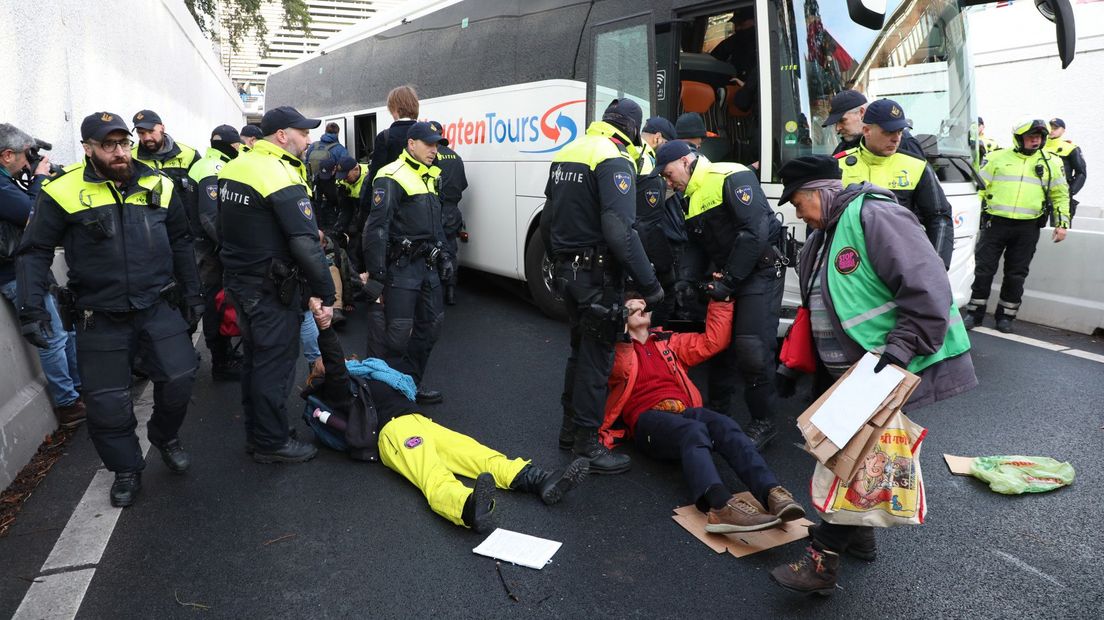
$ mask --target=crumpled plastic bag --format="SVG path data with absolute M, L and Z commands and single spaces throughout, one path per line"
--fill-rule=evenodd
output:
M 988 483 L 992 491 L 1008 495 L 1047 492 L 1071 484 L 1075 476 L 1075 470 L 1069 462 L 1060 462 L 1052 458 L 1011 455 L 1009 456 L 995 456 L 975 457 L 971 467 L 971 475 Z

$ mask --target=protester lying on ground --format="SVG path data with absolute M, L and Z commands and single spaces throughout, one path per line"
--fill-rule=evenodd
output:
M 730 343 L 733 306 L 731 301 L 711 301 L 708 307 L 705 333 L 674 333 L 650 329 L 651 314 L 638 294 L 627 293 L 627 333 L 632 341 L 617 344 L 600 438 L 610 448 L 615 441 L 628 436 L 642 452 L 656 459 L 681 461 L 684 477 L 697 507 L 707 514 L 706 530 L 715 533 L 745 532 L 766 529 L 804 516 L 805 511 L 780 484 L 755 447 L 754 443 L 732 418 L 703 407 L 701 395 L 688 376 L 688 369 L 725 350 Z M 713 459 L 714 452 L 722 456 L 767 512 L 736 496 L 724 485 Z
M 346 360 L 336 333 L 329 325 L 320 323 L 318 341 L 322 356 L 315 363 L 302 396 L 329 408 L 318 412 L 311 425 L 319 433 L 336 434 L 347 443 L 351 456 L 363 460 L 379 460 L 419 488 L 427 499 L 432 510 L 450 521 L 482 533 L 495 528 L 495 488 L 537 494 L 546 505 L 556 504 L 588 474 L 588 460 L 577 458 L 563 470 L 550 472 L 520 458 L 511 459 L 465 435 L 451 430 L 422 415 L 415 401 L 416 386 L 412 378 L 403 372 L 403 361 L 392 362 L 393 367 L 378 359 Z M 474 490 L 464 485 L 456 476 L 476 479 Z M 312 300 L 312 307 L 320 307 L 320 300 Z M 371 446 L 378 434 L 378 444 Z
M 916 215 L 897 203 L 891 192 L 863 181 L 843 187 L 837 161 L 827 156 L 805 156 L 790 161 L 779 171 L 785 188 L 778 204 L 793 203 L 797 214 L 811 229 L 798 260 L 800 292 L 809 312 L 817 369 L 813 390 L 815 399 L 869 350 L 881 353 L 875 373 L 892 363 L 920 375 L 921 382 L 904 407 L 908 411 L 964 392 L 978 385 L 969 351 L 970 343 L 955 305 L 943 261 L 928 241 Z M 811 544 L 801 560 L 774 568 L 769 576 L 782 587 L 800 593 L 831 594 L 835 588 L 842 552 L 872 562 L 877 553 L 873 528 L 823 522 L 810 528 Z M 780 395 L 793 394 L 793 377 L 782 367 Z

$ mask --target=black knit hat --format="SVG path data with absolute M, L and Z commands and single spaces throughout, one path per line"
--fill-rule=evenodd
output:
M 779 175 L 784 186 L 783 192 L 778 202 L 780 206 L 789 201 L 793 193 L 810 181 L 820 180 L 841 179 L 842 175 L 838 160 L 826 155 L 812 155 L 795 158 L 785 163 L 779 171 Z

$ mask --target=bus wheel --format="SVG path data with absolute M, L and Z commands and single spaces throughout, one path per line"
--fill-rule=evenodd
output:
M 526 250 L 524 267 L 528 288 L 533 301 L 543 313 L 551 318 L 559 320 L 566 320 L 567 316 L 564 300 L 555 297 L 551 289 L 553 265 L 546 255 L 543 239 L 538 228 L 531 236 Z

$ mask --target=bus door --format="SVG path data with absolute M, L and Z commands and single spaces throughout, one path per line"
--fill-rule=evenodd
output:
M 375 113 L 363 114 L 354 116 L 354 129 L 355 139 L 349 141 L 355 145 L 354 156 L 361 162 L 367 162 L 371 154 L 373 148 L 376 135 L 377 122 Z
M 655 86 L 655 74 L 654 31 L 650 12 L 598 24 L 592 27 L 590 33 L 592 51 L 587 86 L 587 124 L 601 118 L 603 112 L 612 100 L 626 97 L 635 101 L 642 107 L 644 120 L 652 115 Z

